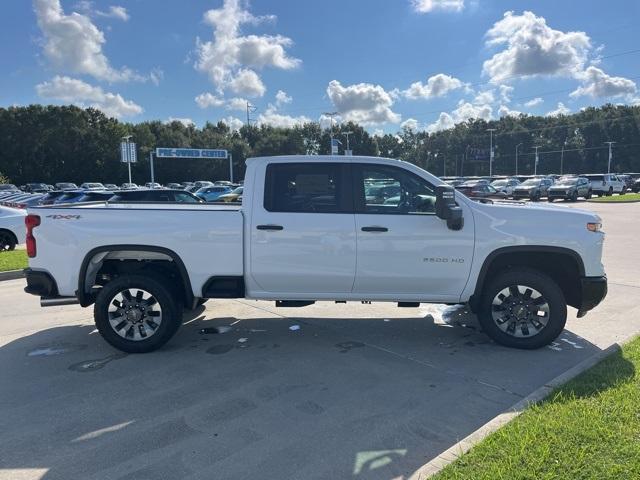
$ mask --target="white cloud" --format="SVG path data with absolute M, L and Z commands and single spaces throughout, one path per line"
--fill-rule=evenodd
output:
M 285 104 L 288 104 L 292 102 L 292 97 L 282 90 L 278 90 L 275 97 L 276 99 L 276 104 L 277 106 L 281 106 Z
M 441 112 L 437 121 L 427 126 L 426 129 L 429 133 L 435 132 L 452 128 L 456 125 L 451 115 L 445 112 Z
M 543 103 L 543 99 L 540 97 L 536 97 L 524 103 L 524 106 L 529 108 L 537 106 Z
M 228 116 L 228 117 L 222 119 L 221 121 L 227 125 L 233 131 L 241 130 L 239 129 L 244 126 L 244 122 L 241 120 L 237 118 L 232 116 Z
M 411 118 L 409 118 L 400 124 L 401 128 L 406 129 L 404 128 L 411 130 L 415 132 L 419 130 L 419 124 L 418 120 Z
M 228 110 L 245 111 L 246 111 L 248 102 L 247 99 L 243 98 L 236 97 L 229 99 L 226 103 L 226 107 Z
M 225 0 L 221 8 L 208 10 L 204 15 L 204 22 L 213 27 L 214 40 L 202 42 L 198 37 L 196 44 L 197 59 L 194 66 L 199 71 L 207 74 L 220 93 L 229 88 L 240 95 L 263 96 L 266 89 L 255 70 L 270 67 L 287 70 L 295 68 L 300 65 L 301 61 L 288 55 L 285 49 L 293 44 L 291 39 L 280 35 L 241 35 L 241 26 L 246 24 L 255 25 L 264 21 L 275 21 L 275 16 L 256 17 L 242 6 L 240 0 Z
M 637 92 L 636 82 L 623 77 L 617 77 L 608 75 L 602 70 L 594 66 L 590 66 L 583 72 L 576 76 L 582 80 L 582 85 L 570 94 L 571 97 L 590 96 L 595 98 L 602 97 L 617 97 L 626 95 L 631 96 Z
M 492 90 L 486 90 L 478 93 L 474 98 L 473 103 L 477 105 L 482 105 L 492 103 L 495 101 L 495 92 Z
M 491 106 L 487 104 L 472 104 L 468 102 L 460 101 L 457 108 L 453 111 L 453 117 L 456 123 L 458 123 L 473 119 L 481 119 L 487 121 L 491 119 L 492 117 L 493 110 Z
M 483 73 L 489 76 L 494 83 L 502 82 L 514 76 L 557 75 L 572 76 L 583 69 L 592 44 L 585 32 L 564 32 L 550 28 L 543 17 L 539 17 L 527 10 L 521 15 L 516 15 L 511 11 L 505 13 L 503 18 L 494 24 L 486 34 L 488 46 L 506 45 L 505 49 L 497 53 L 483 63 Z
M 336 80 L 332 80 L 327 87 L 327 95 L 340 115 L 347 121 L 353 121 L 362 125 L 377 125 L 387 123 L 398 123 L 401 119 L 401 115 L 392 111 L 393 100 L 389 93 L 384 90 L 380 85 L 375 85 L 367 83 L 362 83 L 346 86 L 342 86 L 340 82 Z
M 311 122 L 311 119 L 305 116 L 299 116 L 295 117 L 279 113 L 276 111 L 268 108 L 265 113 L 258 116 L 257 121 L 260 124 L 265 124 L 277 127 L 289 128 L 306 123 Z
M 429 13 L 435 10 L 461 12 L 464 8 L 464 0 L 410 0 L 414 10 L 419 13 Z
M 510 103 L 511 101 L 511 94 L 513 93 L 514 87 L 507 85 L 500 85 L 499 87 L 500 97 L 502 102 L 505 103 Z
M 127 68 L 114 69 L 102 50 L 105 39 L 103 32 L 96 27 L 88 16 L 74 12 L 69 15 L 65 15 L 59 0 L 34 0 L 34 8 L 39 26 L 44 36 L 43 53 L 54 68 L 60 71 L 91 75 L 97 79 L 111 82 L 135 80 L 144 80 L 146 79 Z
M 457 78 L 444 74 L 440 73 L 429 78 L 425 84 L 419 81 L 412 84 L 404 93 L 407 98 L 412 99 L 442 97 L 451 91 L 462 87 L 463 83 Z
M 547 113 L 546 116 L 552 116 L 567 115 L 570 113 L 570 109 L 565 106 L 562 102 L 558 102 L 557 107 L 557 108 Z
M 500 105 L 498 112 L 499 117 L 509 116 L 514 117 L 516 117 L 522 114 L 522 112 L 515 110 L 510 109 L 508 106 L 504 105 Z
M 50 81 L 44 82 L 36 86 L 36 90 L 39 96 L 44 98 L 57 100 L 68 103 L 74 104 L 84 108 L 91 107 L 101 110 L 108 116 L 119 117 L 134 116 L 143 112 L 143 108 L 132 101 L 125 100 L 121 95 L 103 91 L 102 88 L 90 85 L 80 80 L 64 76 L 56 76 Z
M 250 96 L 250 97 L 263 96 L 266 91 L 266 87 L 258 75 L 253 70 L 247 69 L 240 69 L 237 73 L 234 78 L 230 80 L 229 85 L 232 91 L 238 94 Z
M 109 18 L 113 18 L 127 22 L 130 18 L 126 8 L 121 6 L 110 6 L 107 11 L 96 11 L 96 15 Z
M 202 109 L 213 107 L 219 107 L 225 104 L 224 100 L 208 92 L 205 92 L 195 97 L 195 101 L 198 106 Z
M 167 122 L 164 122 L 169 124 L 173 122 L 178 122 L 182 124 L 186 127 L 193 126 L 195 126 L 195 122 L 190 118 L 169 117 L 166 121 Z

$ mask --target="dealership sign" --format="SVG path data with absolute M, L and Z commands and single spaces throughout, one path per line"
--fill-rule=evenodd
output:
M 156 148 L 156 158 L 185 158 L 224 159 L 228 158 L 228 151 L 221 149 L 202 149 L 180 148 Z

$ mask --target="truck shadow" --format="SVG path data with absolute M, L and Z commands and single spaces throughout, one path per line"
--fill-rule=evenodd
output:
M 126 355 L 111 349 L 90 325 L 55 327 L 17 338 L 0 347 L 0 428 L 0 478 L 120 478 L 143 479 L 197 477 L 223 479 L 258 475 L 263 478 L 408 478 L 416 469 L 546 382 L 600 349 L 566 330 L 557 341 L 558 347 L 529 351 L 508 350 L 489 341 L 464 309 L 450 308 L 403 318 L 313 318 L 305 316 L 242 318 L 211 318 L 214 309 L 200 309 L 185 315 L 184 325 L 172 342 L 159 351 L 144 355 Z M 635 374 L 629 363 L 576 394 L 591 396 Z

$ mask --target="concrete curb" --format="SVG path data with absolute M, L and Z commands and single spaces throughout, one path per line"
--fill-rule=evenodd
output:
M 22 278 L 25 276 L 23 270 L 12 270 L 10 271 L 0 272 L 0 282 Z
M 423 480 L 434 475 L 468 451 L 489 435 L 502 427 L 520 415 L 527 408 L 533 404 L 541 402 L 556 389 L 611 355 L 622 350 L 619 342 L 614 344 L 579 363 L 542 386 L 484 425 L 431 460 L 417 470 L 410 476 L 408 480 Z M 633 334 L 620 343 L 624 344 L 637 336 Z
M 605 201 L 591 200 L 587 200 L 588 203 L 603 204 L 625 204 L 636 203 L 640 203 L 640 200 L 634 200 L 614 201 Z

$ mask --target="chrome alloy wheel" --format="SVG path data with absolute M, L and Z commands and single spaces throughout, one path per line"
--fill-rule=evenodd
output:
M 119 336 L 128 340 L 139 341 L 147 339 L 156 333 L 162 321 L 162 309 L 153 295 L 146 291 L 138 288 L 129 288 L 119 292 L 111 299 L 108 309 L 108 317 L 110 326 Z
M 493 320 L 500 330 L 509 335 L 518 338 L 530 338 L 541 332 L 549 322 L 550 314 L 550 308 L 548 302 L 541 293 L 531 287 L 520 285 L 513 285 L 500 291 L 494 298 L 492 302 L 491 312 Z

